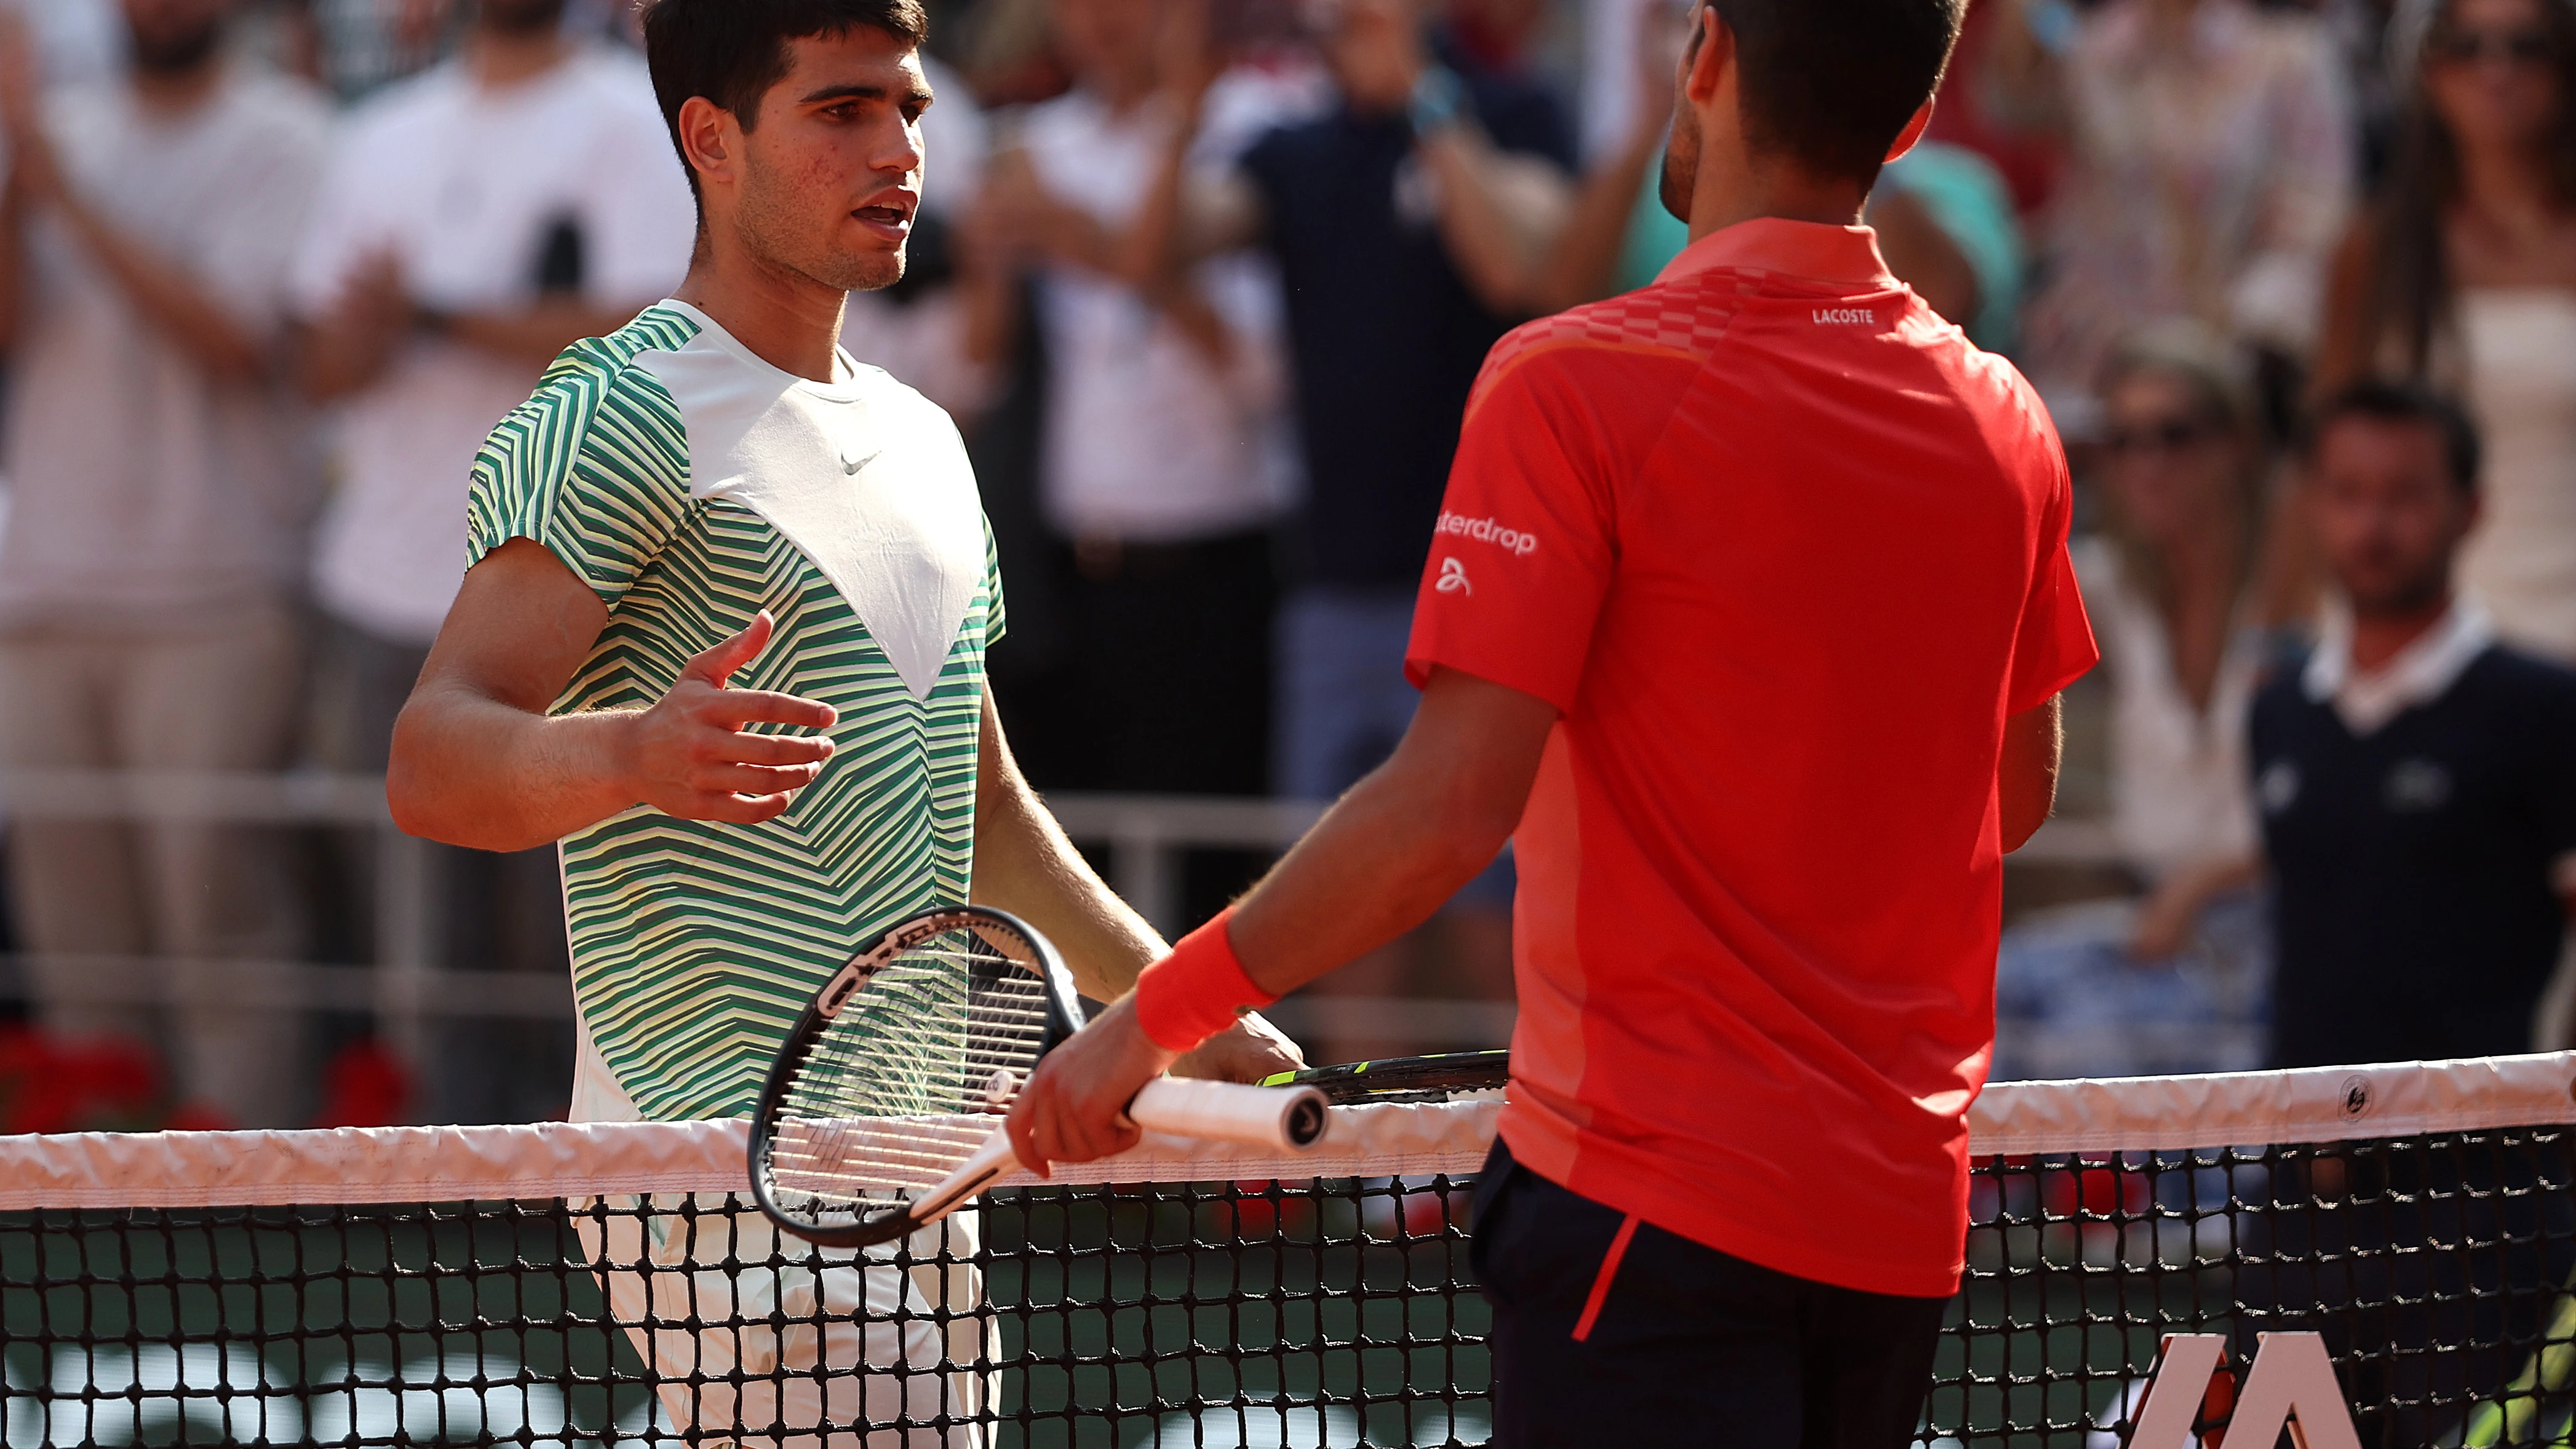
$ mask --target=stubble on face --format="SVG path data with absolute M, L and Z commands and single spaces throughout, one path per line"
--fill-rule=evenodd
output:
M 2346 545 L 2331 567 L 2354 613 L 2363 618 L 2415 617 L 2438 607 L 2451 593 L 2456 533 L 2446 533 L 2436 545 L 2428 547 L 2421 541 L 2382 533 Z
M 2350 418 L 2333 425 L 2318 446 L 2313 479 L 2316 532 L 2327 567 L 2358 616 L 2365 617 L 2412 617 L 2438 607 L 2451 591 L 2454 553 L 2475 519 L 2475 500 L 2448 477 L 2439 437 L 2423 425 Z
M 909 243 L 892 249 L 851 247 L 837 243 L 834 236 L 847 216 L 847 201 L 840 186 L 824 181 L 805 188 L 764 160 L 756 146 L 747 154 L 735 225 L 745 249 L 765 266 L 808 279 L 823 287 L 841 291 L 873 291 L 892 286 L 904 277 Z
M 1687 224 L 1690 220 L 1701 148 L 1701 139 L 1697 116 L 1686 96 L 1677 96 L 1673 123 L 1665 151 L 1658 188 L 1659 200 L 1669 215 Z

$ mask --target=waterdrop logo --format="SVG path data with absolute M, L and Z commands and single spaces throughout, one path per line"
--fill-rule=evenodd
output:
M 1434 532 L 1495 544 L 1518 557 L 1527 557 L 1536 551 L 1539 542 L 1534 534 L 1509 527 L 1492 518 L 1471 518 L 1445 510 L 1439 517 Z

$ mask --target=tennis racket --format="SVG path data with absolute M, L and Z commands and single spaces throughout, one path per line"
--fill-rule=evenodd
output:
M 827 981 L 803 1012 L 771 1069 L 751 1128 L 749 1154 L 753 1197 L 769 1219 L 790 1233 L 825 1246 L 863 1247 L 892 1242 L 944 1217 L 1020 1164 L 1000 1123 L 1043 1054 L 1081 1028 L 1083 1014 L 1069 975 L 1052 945 L 1030 926 L 1001 911 L 962 905 L 924 911 L 888 927 Z M 1327 1096 L 1317 1091 L 1159 1078 L 1138 1092 L 1127 1113 L 1141 1128 L 1176 1135 L 1303 1150 L 1323 1136 Z
M 1504 1088 L 1508 1083 L 1509 1052 L 1505 1048 L 1360 1062 L 1276 1074 L 1263 1081 L 1263 1087 L 1306 1087 L 1319 1091 L 1332 1105 L 1443 1101 Z

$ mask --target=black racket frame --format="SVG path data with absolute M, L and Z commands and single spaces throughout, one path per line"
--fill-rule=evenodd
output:
M 1505 1048 L 1367 1061 L 1314 1068 L 1270 1077 L 1264 1085 L 1295 1085 L 1316 1087 L 1333 1105 L 1444 1100 L 1456 1092 L 1495 1090 L 1508 1085 L 1509 1051 Z
M 767 1075 L 750 1130 L 747 1163 L 754 1202 L 774 1224 L 797 1237 L 827 1247 L 874 1247 L 904 1234 L 887 1232 L 888 1223 L 904 1214 L 888 1211 L 845 1225 L 822 1225 L 790 1215 L 778 1202 L 764 1166 L 786 1092 L 832 1022 L 878 972 L 911 947 L 942 933 L 979 926 L 995 926 L 1013 933 L 1030 947 L 1038 974 L 1044 982 L 1047 1020 L 1038 1059 L 1082 1027 L 1085 1017 L 1072 978 L 1052 943 L 1033 927 L 1012 914 L 982 905 L 933 906 L 893 923 L 861 947 L 819 988 L 789 1033 Z M 993 1113 L 997 1123 L 1007 1111 L 1006 1104 Z

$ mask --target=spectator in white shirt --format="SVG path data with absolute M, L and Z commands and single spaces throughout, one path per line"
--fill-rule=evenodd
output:
M 1140 285 L 1132 275 L 1125 238 L 1147 200 L 1175 122 L 1156 101 L 1156 0 L 1054 0 L 1058 48 L 1077 76 L 1071 93 L 1029 109 L 1015 138 L 988 165 L 981 219 L 1000 248 L 1033 269 L 1035 318 L 1047 365 L 1039 495 L 1049 527 L 1070 550 L 1065 596 L 1080 750 L 1093 772 L 1080 785 L 1119 790 L 1261 794 L 1267 782 L 1274 523 L 1289 500 L 1295 467 L 1286 426 L 1286 376 L 1276 272 L 1264 256 L 1237 251 Z M 1319 85 L 1243 68 L 1217 83 L 1205 100 L 1192 164 L 1219 171 L 1268 127 L 1321 103 Z
M 2246 766 L 2247 717 L 2268 661 L 2253 602 L 2264 494 L 2264 463 L 2249 367 L 2213 329 L 2179 318 L 2146 329 L 2122 343 L 2102 378 L 2104 459 L 2098 473 L 2108 530 L 2077 542 L 2074 555 L 2110 690 L 2111 833 L 2142 894 L 2024 920 L 2006 935 L 1998 965 L 1998 1076 L 2120 1075 L 2260 1066 L 2270 952 L 2256 885 L 2258 848 Z
M 336 492 L 320 524 L 312 575 L 327 627 L 314 750 L 329 766 L 358 772 L 384 769 L 393 724 L 465 573 L 464 515 L 470 470 L 486 435 L 533 389 L 546 365 L 573 340 L 614 330 L 680 280 L 694 235 L 694 211 L 642 64 L 628 52 L 565 37 L 562 0 L 482 0 L 461 55 L 374 95 L 349 117 L 292 274 L 293 300 L 307 327 L 303 381 L 314 397 L 336 404 Z M 507 862 L 462 855 L 447 862 L 463 893 L 448 917 L 450 958 L 473 968 L 561 970 L 564 949 L 552 852 L 533 852 Z M 433 1100 L 442 1115 L 462 1120 L 524 1116 L 542 1103 L 451 1095 Z M 493 1045 L 488 1032 L 439 1052 L 455 1093 L 499 1080 L 457 1055 Z M 554 1083 L 564 1075 L 540 1063 L 508 1074 L 513 1081 Z
M 314 483 L 300 415 L 280 369 L 286 271 L 327 143 L 322 102 L 291 82 L 228 65 L 221 53 L 230 0 L 125 0 L 130 71 L 39 98 L 33 44 L 13 15 L 0 34 L 0 116 L 12 161 L 0 241 L 0 327 L 11 373 L 5 449 L 12 508 L 0 559 L 0 767 L 270 771 L 287 763 L 302 654 L 295 601 Z M 296 1019 L 261 1003 L 250 962 L 291 959 L 303 937 L 273 839 L 201 823 L 114 824 L 33 819 L 15 823 L 10 877 L 15 915 L 46 1024 L 70 1034 L 119 1029 L 139 1019 L 124 1000 L 136 985 L 169 985 L 179 1094 L 241 1126 L 292 1126 Z M 110 958 L 173 957 L 140 974 Z

